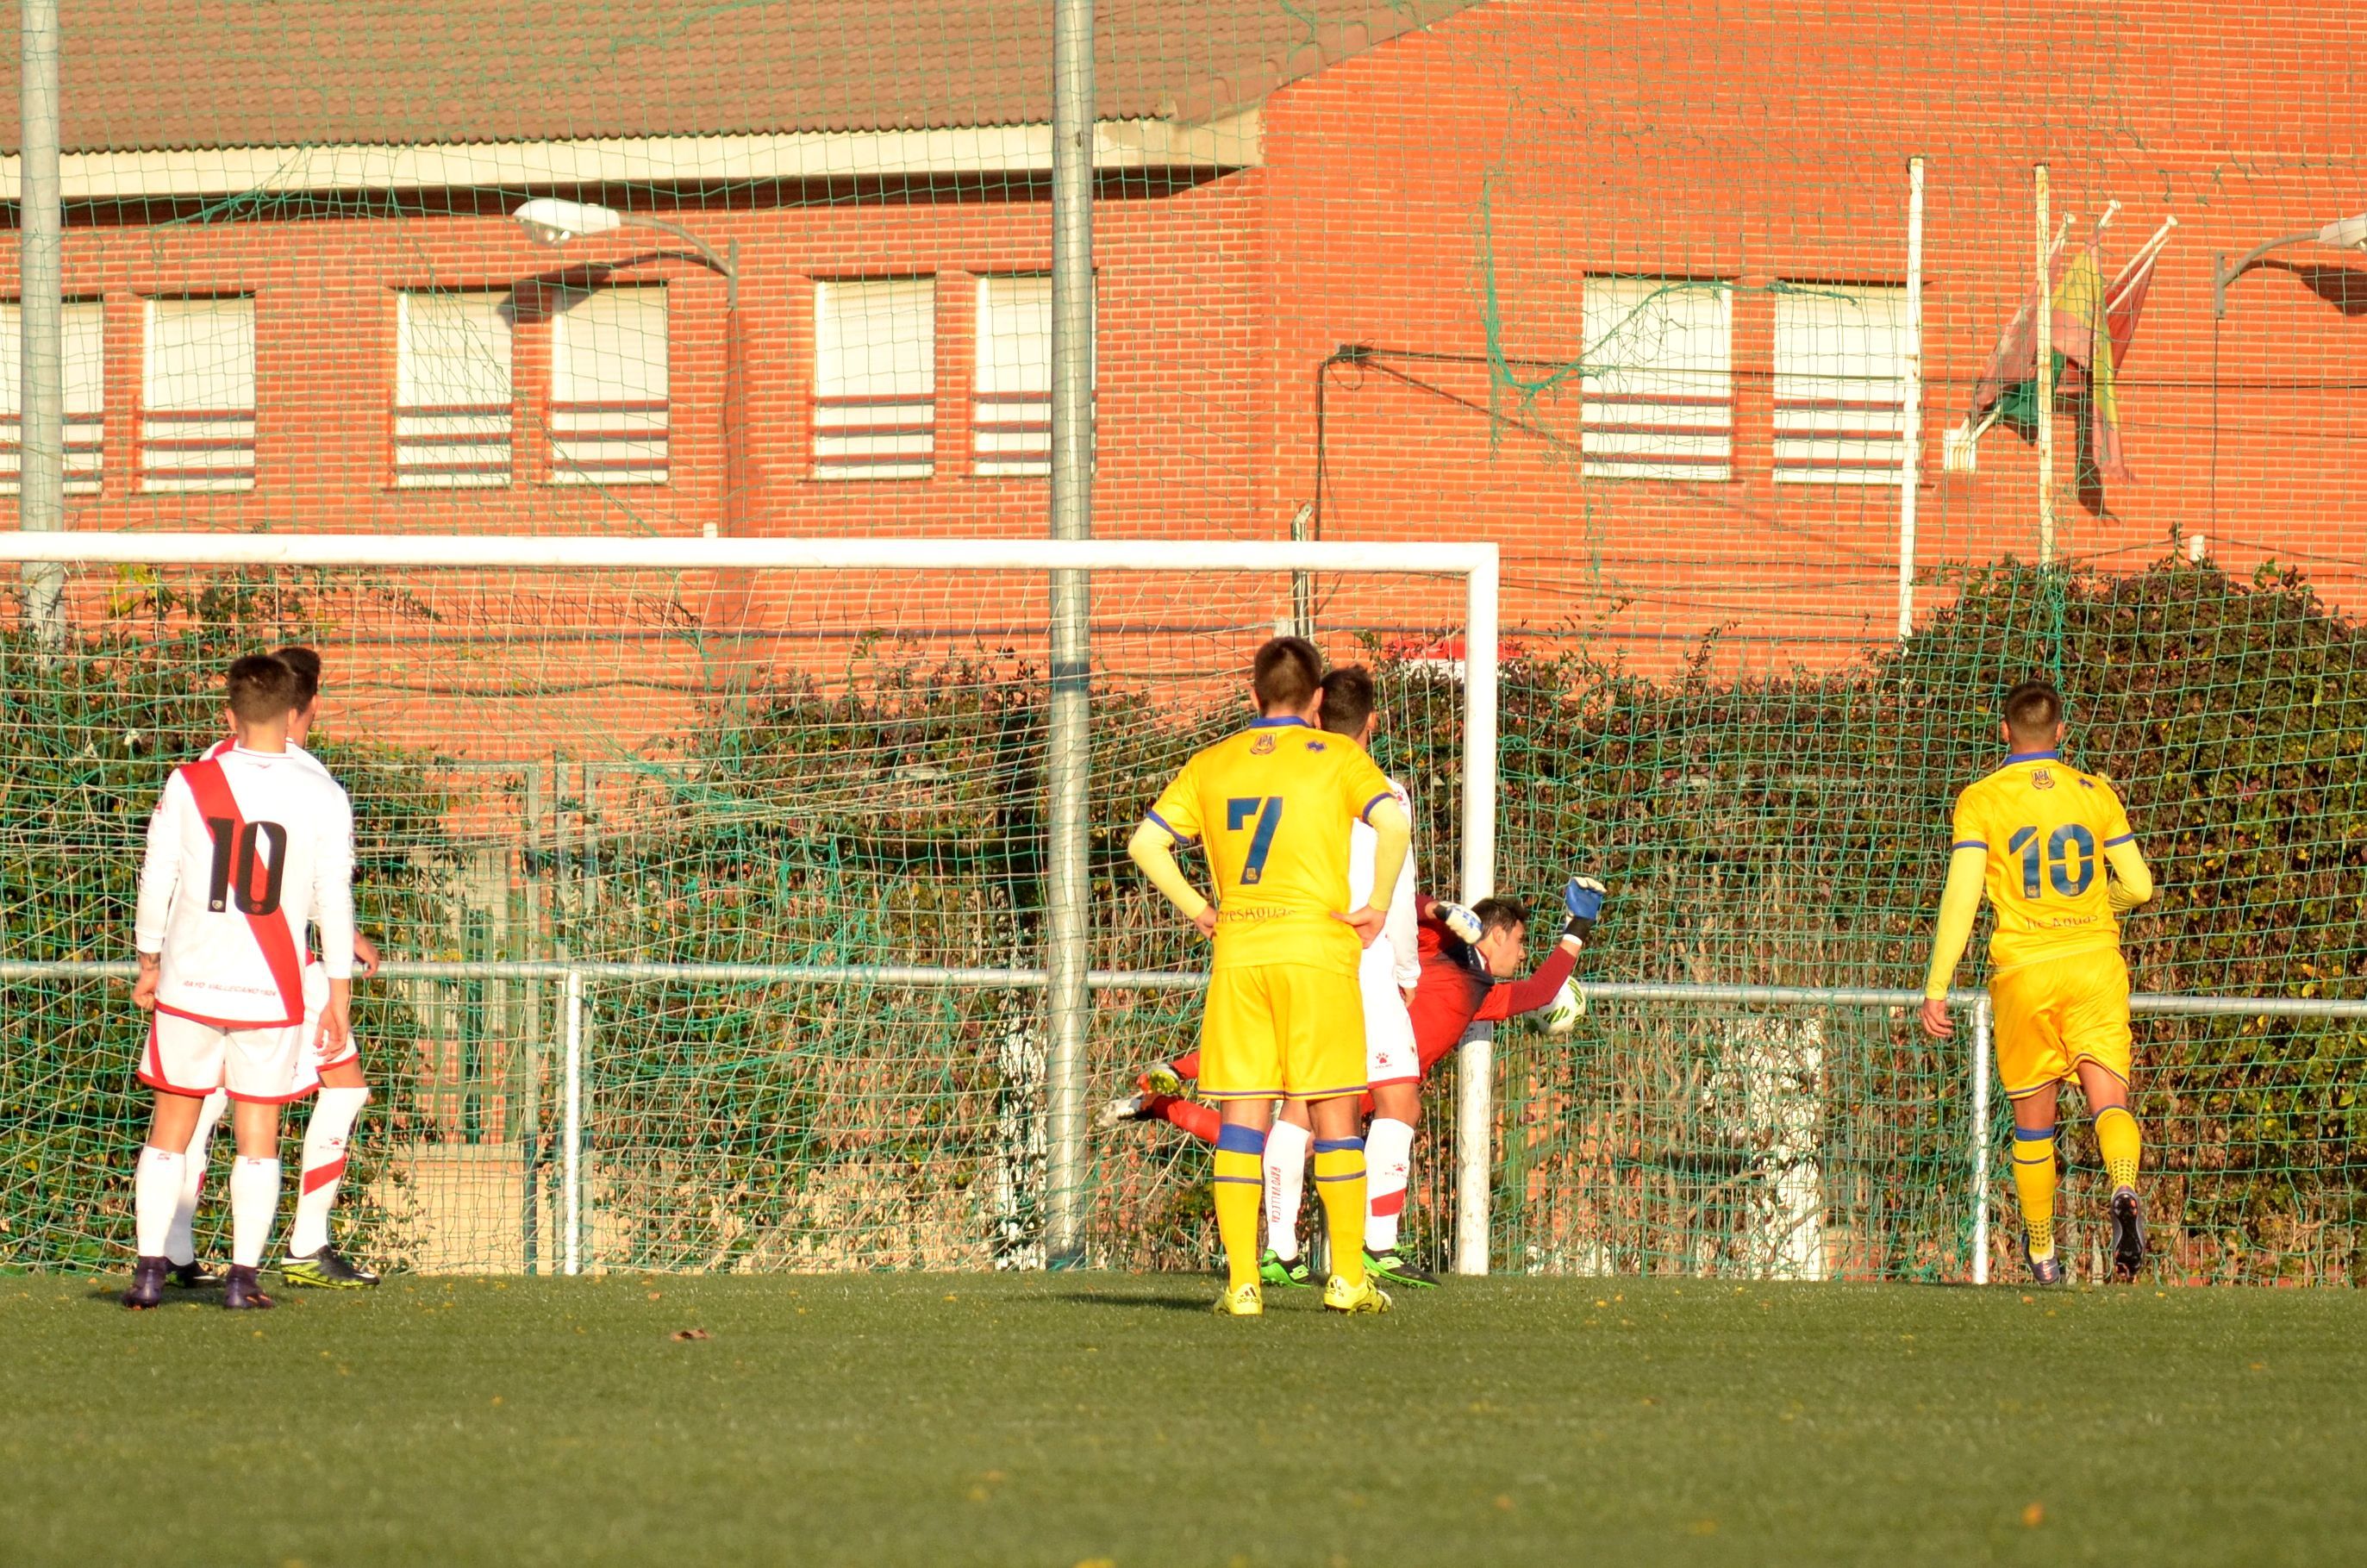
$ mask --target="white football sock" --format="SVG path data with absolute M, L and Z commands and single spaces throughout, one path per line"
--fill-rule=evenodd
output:
M 1295 1261 L 1300 1254 L 1298 1224 L 1311 1132 L 1278 1118 L 1267 1134 L 1264 1154 L 1264 1194 L 1269 1245 L 1284 1262 Z
M 232 1261 L 235 1267 L 257 1268 L 275 1218 L 279 1194 L 281 1163 L 276 1159 L 257 1159 L 241 1156 L 234 1161 L 228 1182 L 232 1221 Z
M 164 1256 L 176 1206 L 181 1190 L 186 1154 L 143 1144 L 138 1158 L 135 1175 L 135 1221 L 136 1253 L 142 1257 Z
M 225 1090 L 216 1089 L 202 1098 L 198 1121 L 187 1147 L 180 1192 L 163 1254 L 176 1265 L 195 1262 L 193 1227 L 194 1216 L 209 1166 L 208 1149 L 210 1139 L 229 1104 Z
M 370 1095 L 368 1088 L 322 1087 L 317 1091 L 303 1141 L 300 1190 L 287 1248 L 289 1257 L 308 1257 L 330 1243 L 329 1220 L 345 1171 L 350 1131 Z
M 1378 1256 L 1394 1250 L 1410 1181 L 1410 1155 L 1416 1130 L 1407 1122 L 1378 1117 L 1371 1122 L 1366 1134 L 1368 1213 L 1366 1222 L 1365 1246 Z

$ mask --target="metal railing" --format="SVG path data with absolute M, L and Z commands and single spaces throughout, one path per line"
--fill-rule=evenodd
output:
M 588 983 L 747 983 L 979 990 L 1045 990 L 1050 975 L 1043 969 L 910 965 L 792 965 L 571 960 L 487 960 L 480 961 L 389 961 L 379 972 L 387 979 L 445 982 L 506 979 L 560 986 L 561 1056 L 561 1270 L 580 1273 L 585 1231 L 583 1062 L 585 989 Z M 1585 1003 L 1669 1003 L 1750 1007 L 1921 1008 L 1923 993 L 1906 989 L 1609 982 L 1577 985 Z M 1994 1016 L 1987 991 L 1959 989 L 1949 994 L 1951 1007 L 1971 1015 L 1967 1142 L 1973 1208 L 1972 1282 L 1988 1283 L 1991 1183 L 1989 1157 Z M 2131 998 L 2132 1013 L 2145 1016 L 2367 1019 L 2367 1000 L 2139 993 Z M 1487 1273 L 1487 1220 L 1493 1151 L 1465 1137 L 1457 1158 L 1458 1273 Z M 0 960 L 0 980 L 132 980 L 137 967 L 130 961 Z M 1086 984 L 1093 991 L 1190 991 L 1206 987 L 1204 972 L 1159 970 L 1090 971 Z M 1466 1071 L 1462 1078 L 1460 1126 L 1488 1125 L 1490 1113 L 1489 1073 Z M 1476 1058 L 1467 1045 L 1462 1062 L 1488 1064 L 1484 1039 Z

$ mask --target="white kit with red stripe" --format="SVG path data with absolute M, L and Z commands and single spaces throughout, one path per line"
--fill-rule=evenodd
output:
M 322 927 L 323 979 L 350 979 L 353 960 L 352 814 L 346 794 L 314 759 L 298 751 L 261 752 L 222 746 L 173 774 L 151 824 L 135 926 L 140 951 L 163 954 L 156 1002 L 160 1019 L 181 1019 L 216 1032 L 298 1028 L 304 1022 L 307 927 Z M 179 1092 L 204 1092 L 222 1082 L 219 1053 L 194 1061 L 189 1073 L 169 1071 L 153 1044 L 143 1076 Z M 281 1097 L 288 1090 L 267 1095 L 252 1080 L 243 1097 Z

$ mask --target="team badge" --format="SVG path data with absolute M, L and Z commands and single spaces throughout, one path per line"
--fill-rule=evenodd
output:
M 2049 770 L 2043 768 L 2033 770 L 2032 777 L 2032 787 L 2038 790 L 2050 790 L 2055 786 Z
M 1253 739 L 1250 751 L 1251 756 L 1266 756 L 1275 751 L 1275 743 L 1272 734 L 1261 734 Z

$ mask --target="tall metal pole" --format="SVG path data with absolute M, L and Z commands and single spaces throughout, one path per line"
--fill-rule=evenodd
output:
M 1922 156 L 1909 159 L 1906 312 L 1906 381 L 1903 412 L 1897 633 L 1902 641 L 1912 633 L 1923 389 L 1923 247 L 1925 167 Z
M 59 178 L 60 29 L 57 0 L 22 0 L 20 17 L 21 184 L 19 192 L 21 372 L 19 447 L 21 528 L 52 532 L 62 528 L 64 492 L 62 320 L 62 225 Z M 56 648 L 63 643 L 62 565 L 33 562 L 25 568 L 27 624 L 40 645 Z
M 2047 164 L 2034 165 L 2036 271 L 2038 293 L 2035 358 L 2035 401 L 2036 404 L 2039 502 L 2039 562 L 2042 566 L 2052 565 L 2056 550 L 2056 506 L 2054 473 L 2054 391 L 2052 319 L 2050 178 Z
M 1047 1054 L 1047 1262 L 1053 1267 L 1073 1265 L 1082 1259 L 1086 1212 L 1086 1048 L 1090 1020 L 1089 714 L 1089 579 L 1084 572 L 1061 571 L 1051 574 L 1051 677 L 1047 773 L 1048 854 L 1047 940 L 1048 1049 Z M 1092 537 L 1093 288 L 1092 239 L 1094 105 L 1093 0 L 1054 0 L 1050 531 L 1056 540 Z

